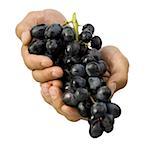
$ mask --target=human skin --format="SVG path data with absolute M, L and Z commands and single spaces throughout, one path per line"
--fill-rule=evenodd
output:
M 58 79 L 63 76 L 63 69 L 58 66 L 53 66 L 53 62 L 49 58 L 45 56 L 29 54 L 28 49 L 28 44 L 29 44 L 31 40 L 30 29 L 35 25 L 43 23 L 47 24 L 58 23 L 63 24 L 66 20 L 64 16 L 59 12 L 55 10 L 50 9 L 46 9 L 48 10 L 36 11 L 28 13 L 24 19 L 17 25 L 16 30 L 16 35 L 21 39 L 22 43 L 22 48 L 21 50 L 23 59 L 27 67 L 32 71 L 32 75 L 35 80 L 39 82 L 40 82 L 41 89 L 41 93 L 44 100 L 55 108 L 57 112 L 65 116 L 68 120 L 73 121 L 77 121 L 81 119 L 83 117 L 81 117 L 76 109 L 72 107 L 65 105 L 62 100 L 62 94 L 63 94 L 61 90 L 62 86 L 62 82 Z M 100 54 L 105 62 L 107 63 L 107 71 L 104 75 L 104 78 L 107 82 L 108 87 L 112 90 L 112 95 L 117 91 L 123 88 L 127 84 L 128 76 L 129 63 L 127 59 L 120 51 L 117 47 L 113 46 L 105 46 L 107 47 L 103 47 L 100 51 Z

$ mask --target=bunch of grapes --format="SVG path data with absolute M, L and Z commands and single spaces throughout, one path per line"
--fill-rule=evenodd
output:
M 82 117 L 87 118 L 90 125 L 89 134 L 90 132 L 91 137 L 96 138 L 102 135 L 104 131 L 108 133 L 112 131 L 114 123 L 114 119 L 120 116 L 121 112 L 120 107 L 116 104 L 111 102 L 111 90 L 107 87 L 106 83 L 103 79 L 103 75 L 107 70 L 106 64 L 102 58 L 101 59 L 100 49 L 102 45 L 102 39 L 98 36 L 93 36 L 94 32 L 94 27 L 90 24 L 85 24 L 82 28 L 80 35 L 78 29 L 78 24 L 74 13 L 72 21 L 73 27 L 69 26 L 67 22 L 62 26 L 56 23 L 50 25 L 42 24 L 34 26 L 31 30 L 32 40 L 30 44 L 28 49 L 30 54 L 43 55 L 47 56 L 52 59 L 55 65 L 61 66 L 64 72 L 64 75 L 61 79 L 63 83 L 63 89 L 64 94 L 62 98 L 64 103 L 69 106 L 77 108 L 77 109 Z

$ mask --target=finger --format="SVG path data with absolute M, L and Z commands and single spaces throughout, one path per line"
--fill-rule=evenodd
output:
M 52 60 L 49 58 L 45 56 L 39 55 L 37 55 L 29 54 L 28 50 L 28 46 L 22 46 L 22 56 L 25 63 L 28 68 L 32 70 L 39 69 L 43 69 L 49 67 L 51 67 L 53 64 Z
M 52 86 L 55 86 L 59 88 L 62 88 L 63 85 L 61 81 L 59 80 L 52 80 L 54 81 L 49 81 L 44 83 L 40 83 L 41 88 L 44 89 L 42 88 L 47 89 L 48 89 Z
M 106 71 L 103 76 L 104 77 L 110 77 L 110 72 L 108 71 Z
M 81 118 L 80 114 L 79 114 L 77 109 L 66 105 L 63 105 L 61 109 L 64 114 L 65 114 L 67 119 L 74 122 L 80 120 Z
M 21 39 L 22 33 L 27 31 L 31 31 L 29 30 L 33 27 L 32 26 L 39 24 L 37 23 L 41 21 L 42 23 L 44 15 L 42 11 L 31 11 L 33 12 L 29 12 L 25 17 L 16 27 L 16 35 L 19 36 L 17 37 Z
M 41 93 L 43 97 L 47 103 L 52 105 L 51 98 L 50 99 L 49 89 L 51 86 L 55 86 L 59 88 L 62 88 L 62 82 L 59 80 L 53 80 L 55 81 L 51 81 L 43 83 L 39 86 L 41 86 Z
M 60 89 L 60 88 L 53 86 L 52 85 L 49 89 L 49 93 L 51 102 L 53 107 L 55 108 L 57 112 L 64 115 L 64 114 L 61 109 L 61 108 L 64 104 L 62 100 L 62 93 Z
M 34 70 L 32 73 L 33 77 L 36 81 L 44 83 L 42 82 L 46 82 L 50 80 L 54 80 L 62 77 L 63 75 L 63 71 L 60 67 L 56 66 L 53 66 L 53 67 L 42 69 L 44 70 Z
M 112 94 L 116 92 L 116 91 L 125 87 L 127 83 L 128 79 L 128 73 L 124 72 L 117 72 L 113 74 L 109 79 L 107 83 L 108 87 L 111 89 L 112 93 Z
M 17 25 L 16 30 L 16 35 L 21 39 L 24 44 L 25 45 L 26 45 L 30 42 L 31 38 L 31 35 L 29 34 L 32 27 L 38 24 L 43 24 L 41 23 L 50 24 L 54 23 L 54 19 L 56 24 L 57 23 L 64 24 L 65 20 L 66 20 L 64 16 L 59 12 L 55 10 L 51 9 L 46 9 L 48 10 L 38 11 L 33 11 L 27 14 L 25 18 Z
M 52 24 L 54 21 L 55 19 L 55 23 L 58 23 L 62 25 L 64 24 L 66 20 L 64 16 L 58 11 L 53 9 L 45 9 L 44 11 L 43 9 L 44 17 L 44 22 L 48 24 Z
M 50 98 L 49 91 L 48 92 L 44 91 L 41 89 L 41 94 L 43 98 L 45 101 L 46 102 L 51 105 L 52 105 L 52 102 Z
M 24 45 L 28 45 L 30 42 L 32 38 L 31 35 L 30 31 L 26 31 L 24 32 L 23 32 L 21 36 L 21 40 L 23 44 Z

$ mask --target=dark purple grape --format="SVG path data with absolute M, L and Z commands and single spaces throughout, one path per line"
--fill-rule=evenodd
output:
M 91 108 L 91 115 L 95 117 L 93 118 L 97 118 L 95 119 L 102 117 L 104 117 L 105 113 L 106 115 L 107 109 L 106 104 L 102 102 L 97 102 L 93 104 Z
M 108 113 L 113 115 L 114 118 L 116 118 L 120 116 L 121 114 L 121 109 L 117 104 L 113 103 L 108 103 L 107 105 Z
M 86 66 L 86 72 L 88 75 L 89 76 L 96 76 L 96 77 L 100 75 L 100 67 L 98 63 L 96 62 L 89 62 Z
M 83 31 L 80 35 L 79 37 L 81 41 L 86 42 L 86 43 L 90 42 L 90 41 L 92 37 L 92 33 L 88 31 Z
M 103 76 L 103 74 L 107 71 L 107 67 L 105 62 L 102 60 L 101 60 L 98 62 L 99 66 L 100 75 Z
M 88 79 L 89 89 L 92 90 L 97 90 L 101 85 L 101 81 L 99 77 L 89 77 Z
M 94 32 L 94 26 L 90 24 L 85 24 L 82 29 L 82 31 L 87 31 L 91 32 L 92 35 Z
M 46 43 L 47 52 L 48 50 L 50 54 L 51 52 L 53 54 L 55 51 L 59 49 L 57 41 L 54 39 L 52 40 L 48 39 Z
M 88 55 L 83 56 L 81 59 L 83 64 L 86 64 L 93 61 L 96 61 L 96 59 L 92 56 L 88 54 Z
M 46 28 L 45 33 L 45 38 L 50 39 L 54 39 L 58 38 L 61 34 L 62 30 L 62 26 L 59 24 L 53 23 L 55 24 L 52 24 Z
M 104 131 L 108 133 L 112 131 L 113 129 L 114 119 L 113 115 L 109 114 L 106 114 L 102 121 L 102 126 L 104 127 Z
M 72 56 L 74 57 L 65 57 L 64 60 L 63 60 L 66 65 L 71 67 L 72 65 L 80 63 L 80 58 L 76 56 Z
M 83 88 L 77 88 L 75 94 L 75 98 L 79 101 L 84 101 L 88 100 L 89 96 L 89 93 L 87 89 Z
M 45 24 L 38 24 L 40 25 L 33 26 L 31 30 L 31 34 L 32 38 L 43 39 L 44 39 L 44 34 L 47 27 L 47 25 Z
M 80 43 L 80 48 L 79 55 L 81 56 L 85 56 L 88 50 L 88 46 L 84 43 Z
M 91 137 L 96 138 L 97 138 L 103 134 L 103 129 L 101 125 L 101 123 L 102 122 L 98 121 L 92 125 L 90 125 L 89 133 Z
M 77 88 L 82 87 L 82 88 L 86 87 L 86 80 L 83 78 L 79 76 L 74 76 L 72 80 L 72 86 L 73 88 Z
M 75 40 L 75 35 L 74 30 L 70 27 L 67 26 L 63 28 L 62 33 L 62 37 L 65 42 L 71 42 Z
M 91 40 L 91 46 L 92 48 L 96 48 L 98 51 L 100 49 L 102 45 L 102 41 L 100 37 L 98 36 L 94 36 Z
M 86 73 L 85 71 L 85 67 L 83 65 L 79 64 L 76 64 L 72 66 L 71 69 L 71 74 L 74 76 L 79 76 L 84 77 Z
M 111 95 L 111 91 L 107 86 L 104 86 L 100 87 L 97 91 L 96 97 L 97 101 L 108 102 L 110 102 L 110 99 L 109 99 Z
M 73 56 L 78 55 L 78 54 L 80 50 L 80 44 L 76 41 L 72 41 L 74 42 L 69 43 L 66 48 L 65 53 L 67 56 Z
M 44 55 L 45 51 L 46 51 L 45 42 L 44 40 L 33 40 L 29 45 L 28 50 L 30 54 L 43 55 Z
M 63 97 L 63 102 L 68 105 L 74 107 L 76 107 L 78 103 L 78 102 L 75 98 L 73 93 L 69 92 L 66 92 Z
M 97 49 L 93 48 L 94 49 L 90 49 L 88 52 L 88 55 L 94 58 L 95 58 L 96 61 L 99 61 L 101 58 L 100 50 L 99 52 Z
M 83 101 L 85 102 L 80 102 L 77 107 L 78 110 L 80 115 L 83 117 L 90 117 L 90 108 L 87 107 L 87 101 Z

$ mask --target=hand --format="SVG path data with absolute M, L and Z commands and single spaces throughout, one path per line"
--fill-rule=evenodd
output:
M 26 17 L 17 25 L 16 30 L 17 37 L 20 38 L 23 44 L 22 49 L 22 53 L 23 59 L 27 67 L 31 70 L 32 70 L 32 74 L 34 79 L 39 82 L 44 82 L 60 78 L 63 74 L 63 72 L 61 68 L 57 66 L 53 66 L 52 67 L 53 63 L 48 57 L 44 56 L 29 54 L 28 49 L 28 45 L 31 40 L 31 38 L 30 29 L 35 25 L 44 23 L 47 24 L 58 23 L 63 24 L 65 20 L 65 18 L 62 14 L 55 10 L 45 10 L 41 11 L 36 11 L 28 13 Z
M 118 90 L 122 88 L 126 85 L 128 78 L 128 72 L 129 64 L 127 58 L 115 47 L 111 46 L 107 46 L 107 47 L 102 48 L 101 52 L 102 58 L 106 61 L 108 69 L 109 70 L 105 73 L 104 77 L 107 82 L 108 87 L 111 89 L 112 93 L 112 95 Z M 66 117 L 68 120 L 73 121 L 77 121 L 81 119 L 83 117 L 81 117 L 76 109 L 71 107 L 64 104 L 62 100 L 62 93 L 60 87 L 61 89 L 62 85 L 60 81 L 54 80 L 55 81 L 51 81 L 41 84 L 41 91 L 42 95 L 46 102 L 52 105 L 57 111 L 58 112 Z

